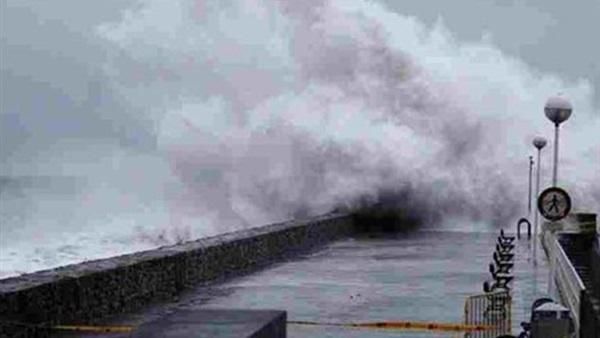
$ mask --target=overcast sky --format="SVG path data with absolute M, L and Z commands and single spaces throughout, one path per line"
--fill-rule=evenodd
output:
M 407 15 L 413 15 L 429 24 L 434 24 L 439 18 L 460 41 L 479 41 L 484 34 L 490 34 L 494 44 L 506 53 L 520 58 L 531 66 L 545 72 L 555 73 L 568 79 L 586 78 L 594 82 L 596 89 L 600 84 L 600 44 L 595 41 L 600 30 L 600 0 L 583 0 L 575 2 L 569 2 L 557 0 L 470 0 L 448 1 L 433 0 L 407 1 L 384 0 L 390 8 Z
M 150 126 L 136 117 L 136 107 L 128 107 L 124 100 L 111 93 L 103 81 L 100 67 L 110 46 L 98 38 L 93 31 L 96 26 L 107 21 L 118 21 L 123 9 L 137 2 L 118 0 L 89 1 L 73 0 L 38 1 L 4 0 L 0 2 L 1 52 L 0 164 L 10 162 L 15 155 L 34 153 L 39 148 L 60 140 L 88 138 L 111 141 L 124 146 L 152 150 L 154 141 Z M 414 16 L 431 26 L 440 18 L 459 41 L 480 41 L 485 34 L 503 51 L 520 59 L 539 71 L 556 74 L 569 80 L 588 79 L 597 89 L 600 85 L 600 44 L 594 42 L 600 29 L 600 0 L 580 0 L 575 3 L 556 0 L 512 0 L 408 1 L 381 0 L 398 13 Z M 596 107 L 600 99 L 595 95 Z

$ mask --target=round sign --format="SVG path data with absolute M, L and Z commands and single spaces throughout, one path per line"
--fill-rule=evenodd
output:
M 571 201 L 570 197 L 565 190 L 557 187 L 550 187 L 543 191 L 538 198 L 538 209 L 542 216 L 548 220 L 553 221 L 557 221 L 562 219 L 567 216 L 571 208 Z

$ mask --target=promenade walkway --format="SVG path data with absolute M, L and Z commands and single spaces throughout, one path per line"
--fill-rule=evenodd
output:
M 538 244 L 536 265 L 533 261 L 533 250 L 532 246 L 533 242 L 522 239 L 517 242 L 515 260 L 513 290 L 513 334 L 521 332 L 520 323 L 524 321 L 530 322 L 531 306 L 535 299 L 543 297 L 548 297 L 553 298 L 548 294 L 549 270 L 548 261 L 540 242 Z
M 137 325 L 181 309 L 279 309 L 288 311 L 288 321 L 342 322 L 401 321 L 463 322 L 464 299 L 469 295 L 482 293 L 482 282 L 490 278 L 488 268 L 495 245 L 497 233 L 449 232 L 424 231 L 381 238 L 353 238 L 333 243 L 318 252 L 302 256 L 270 267 L 262 271 L 215 286 L 200 287 L 185 294 L 172 303 L 157 305 L 140 312 L 112 319 L 106 324 Z M 543 250 L 538 248 L 538 265 L 533 266 L 528 240 L 522 239 L 515 250 L 513 322 L 514 333 L 518 332 L 520 321 L 528 320 L 530 304 L 536 297 L 546 296 L 548 273 Z M 457 333 L 395 331 L 319 326 L 288 325 L 288 337 L 338 337 L 342 338 L 363 337 L 458 337 Z M 127 337 L 127 335 L 111 334 L 104 337 Z M 75 334 L 64 334 L 71 337 Z

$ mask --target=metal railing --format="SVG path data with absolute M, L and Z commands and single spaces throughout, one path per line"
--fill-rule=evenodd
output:
M 556 236 L 550 233 L 546 232 L 543 238 L 543 242 L 547 252 L 550 266 L 550 293 L 557 293 L 562 301 L 569 309 L 575 324 L 576 332 L 579 332 L 580 324 L 580 312 L 582 291 L 586 288 L 559 242 Z
M 512 300 L 508 291 L 503 290 L 470 296 L 466 299 L 464 311 L 466 325 L 476 325 L 489 326 L 493 328 L 482 331 L 470 332 L 464 334 L 464 338 L 494 338 L 500 335 L 511 333 L 511 322 L 512 312 L 511 314 Z

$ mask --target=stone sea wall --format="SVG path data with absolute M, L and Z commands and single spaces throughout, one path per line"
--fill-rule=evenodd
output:
M 311 219 L 292 221 L 239 231 L 172 246 L 105 259 L 87 262 L 0 280 L 0 320 L 5 324 L 0 324 L 0 332 L 8 330 L 6 322 L 39 323 L 50 324 L 80 322 L 90 323 L 110 315 L 132 311 L 150 302 L 171 297 L 188 288 L 206 283 L 219 281 L 234 276 L 246 273 L 295 254 L 309 250 L 350 234 L 353 230 L 353 217 L 343 214 L 332 214 Z

